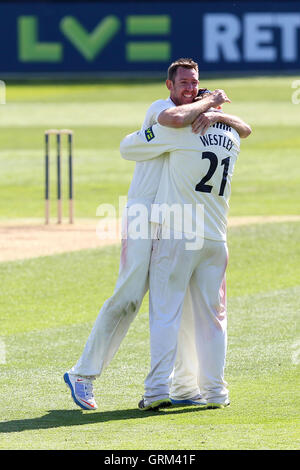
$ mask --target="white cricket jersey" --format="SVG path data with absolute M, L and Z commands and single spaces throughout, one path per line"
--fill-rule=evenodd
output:
M 165 160 L 155 200 L 155 209 L 151 215 L 151 221 L 168 225 L 178 231 L 178 227 L 170 217 L 170 212 L 169 208 L 175 204 L 180 205 L 183 215 L 186 206 L 186 215 L 192 219 L 193 231 L 188 230 L 190 221 L 186 224 L 182 224 L 182 232 L 202 234 L 205 238 L 218 241 L 226 241 L 227 217 L 231 187 L 231 181 L 236 160 L 239 152 L 240 140 L 238 133 L 232 128 L 224 124 L 217 123 L 210 127 L 204 136 L 192 133 L 191 126 L 180 129 L 174 129 L 157 124 L 144 131 L 140 131 L 130 134 L 121 142 L 120 149 L 123 158 L 137 161 L 154 159 L 163 153 L 170 152 L 169 158 Z M 204 207 L 204 228 L 202 222 L 198 219 L 198 207 Z M 165 214 L 168 209 L 169 214 Z M 201 227 L 196 226 L 200 223 Z
M 161 155 L 160 157 L 150 161 L 137 161 L 128 194 L 128 206 L 134 203 L 144 203 L 148 208 L 150 216 L 151 205 L 154 201 L 158 188 L 164 161 L 166 155 Z M 169 98 L 165 100 L 161 99 L 156 101 L 151 104 L 146 113 L 144 122 L 141 129 L 143 131 L 157 123 L 158 116 L 162 111 L 175 106 L 172 100 Z M 145 160 L 142 157 L 141 160 Z

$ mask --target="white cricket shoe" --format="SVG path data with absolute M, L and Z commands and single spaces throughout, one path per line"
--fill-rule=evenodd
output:
M 64 380 L 67 385 L 71 391 L 71 395 L 75 403 L 80 407 L 85 410 L 97 410 L 97 405 L 93 393 L 93 386 L 92 379 L 87 377 L 83 377 L 70 374 L 67 371 L 64 375 Z
M 138 408 L 145 411 L 151 410 L 154 411 L 158 410 L 161 408 L 166 408 L 170 406 L 172 404 L 170 399 L 168 398 L 161 399 L 150 402 L 146 399 L 143 397 L 138 404 Z

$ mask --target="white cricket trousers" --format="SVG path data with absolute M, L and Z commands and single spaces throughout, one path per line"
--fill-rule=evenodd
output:
M 122 239 L 122 243 L 120 265 L 118 278 L 113 295 L 105 301 L 99 313 L 85 346 L 82 354 L 77 363 L 70 371 L 70 373 L 83 376 L 92 376 L 99 377 L 102 371 L 110 362 L 116 353 L 132 322 L 137 314 L 143 299 L 148 289 L 148 280 L 149 266 L 152 247 L 152 239 L 139 239 L 133 240 L 129 238 L 127 239 Z
M 133 239 L 129 237 L 122 240 L 119 274 L 113 295 L 103 304 L 86 343 L 82 354 L 75 366 L 71 368 L 69 372 L 76 375 L 99 377 L 115 355 L 131 324 L 137 314 L 148 288 L 148 280 L 150 259 L 152 250 L 152 239 Z M 173 398 L 189 398 L 199 395 L 198 375 L 198 366 L 197 357 L 193 340 L 193 332 L 191 324 L 192 318 L 191 305 L 188 300 L 184 309 L 184 317 L 187 321 L 187 327 L 182 329 L 184 340 L 190 342 L 190 353 L 188 357 L 178 358 L 178 372 L 176 368 L 172 375 L 172 385 L 174 389 Z M 185 340 L 187 334 L 192 338 Z
M 161 239 L 153 241 L 153 248 L 150 267 L 149 289 L 150 311 L 150 329 L 151 363 L 150 371 L 145 380 L 145 397 L 151 401 L 169 396 L 173 397 L 181 395 L 180 387 L 185 384 L 184 372 L 186 361 L 193 358 L 195 342 L 198 361 L 197 374 L 202 395 L 208 402 L 221 403 L 228 397 L 227 385 L 224 378 L 227 342 L 227 326 L 225 273 L 228 257 L 228 252 L 226 242 L 204 239 L 202 248 L 198 250 L 186 250 L 186 239 Z M 182 316 L 183 305 L 188 286 L 191 291 L 187 301 L 191 302 L 193 317 Z M 175 364 L 180 378 L 177 383 L 169 389 L 169 378 Z M 194 335 L 194 341 L 191 340 L 191 330 Z M 187 335 L 180 328 L 181 323 Z

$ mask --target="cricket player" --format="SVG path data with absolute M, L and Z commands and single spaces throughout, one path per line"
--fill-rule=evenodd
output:
M 144 209 L 147 217 L 147 227 L 150 227 L 149 216 L 156 194 L 164 162 L 166 155 L 154 160 L 145 162 L 137 162 L 129 192 L 122 237 L 122 244 L 119 275 L 113 295 L 104 304 L 100 311 L 82 354 L 77 363 L 71 370 L 64 375 L 64 379 L 71 391 L 72 397 L 76 404 L 84 409 L 93 410 L 98 409 L 93 392 L 93 380 L 101 375 L 102 369 L 109 364 L 119 347 L 139 309 L 144 296 L 148 289 L 148 276 L 150 259 L 152 248 L 152 237 L 141 237 L 137 238 L 127 230 L 135 218 L 137 209 Z M 185 126 L 195 122 L 198 131 L 208 122 L 200 123 L 196 118 L 202 113 L 225 102 L 228 98 L 224 92 L 217 90 L 201 101 L 193 102 L 197 96 L 199 83 L 197 65 L 189 59 L 182 59 L 170 65 L 167 86 L 170 91 L 170 98 L 154 102 L 148 110 L 142 127 L 143 131 L 159 121 L 164 126 L 177 127 Z M 174 399 L 187 404 L 203 405 L 197 377 L 197 357 L 195 349 L 189 360 L 179 360 L 178 375 L 175 368 L 172 381 L 174 388 Z M 234 120 L 234 124 L 241 134 L 247 134 L 247 125 L 239 118 L 224 115 L 224 120 Z M 184 310 L 188 316 L 191 309 L 188 292 Z M 152 403 L 153 408 L 164 403 Z M 183 337 L 186 330 L 182 327 Z M 182 369 L 186 370 L 183 377 Z
M 189 286 L 194 319 L 194 335 L 198 360 L 198 369 L 200 389 L 207 408 L 225 407 L 229 404 L 228 390 L 224 375 L 227 341 L 226 288 L 225 277 L 228 255 L 226 240 L 227 215 L 230 193 L 231 181 L 240 146 L 239 134 L 232 127 L 216 122 L 203 136 L 193 133 L 191 127 L 172 129 L 157 124 L 146 130 L 133 133 L 122 140 L 120 148 L 122 157 L 129 160 L 142 161 L 153 160 L 168 151 L 169 157 L 165 159 L 162 173 L 151 216 L 151 220 L 157 227 L 158 238 L 154 240 L 150 266 L 149 290 L 150 320 L 151 369 L 145 381 L 145 391 L 143 399 L 139 403 L 139 408 L 146 410 L 151 408 L 151 404 L 161 401 L 167 403 L 170 393 L 168 380 L 175 364 L 176 352 L 190 357 L 190 341 L 182 342 L 177 352 L 177 344 L 184 299 Z M 172 219 L 167 212 L 175 207 L 181 209 Z

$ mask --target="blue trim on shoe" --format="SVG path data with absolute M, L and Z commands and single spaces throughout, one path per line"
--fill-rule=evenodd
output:
M 66 372 L 63 377 L 66 384 L 67 384 L 71 391 L 71 394 L 72 398 L 76 405 L 77 405 L 81 408 L 85 410 L 90 410 L 90 408 L 86 407 L 77 400 L 75 394 L 72 384 L 69 378 L 69 374 Z
M 202 404 L 198 402 L 200 401 L 196 401 L 192 399 L 188 399 L 176 400 L 172 398 L 171 397 L 171 401 L 173 405 L 196 405 L 206 407 L 206 404 L 204 403 Z

